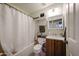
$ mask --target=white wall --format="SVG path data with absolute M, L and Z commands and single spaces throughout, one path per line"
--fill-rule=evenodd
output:
M 58 3 L 60 4 L 56 3 L 58 4 L 54 4 L 50 6 L 48 6 L 48 7 L 41 10 L 39 10 L 28 15 L 32 15 L 30 16 L 34 17 L 40 16 L 40 13 L 45 13 L 50 9 L 58 7 L 62 8 L 63 7 L 63 3 Z M 61 10 L 62 10 L 62 9 L 61 8 Z
M 50 9 L 56 8 L 57 7 L 61 9 L 62 12 L 63 10 L 63 4 L 54 4 L 56 5 L 52 5 L 42 10 L 40 10 L 34 13 L 30 14 L 32 17 L 36 17 L 40 16 L 40 13 L 45 13 L 46 19 L 45 18 L 43 19 L 38 20 L 40 21 L 36 21 L 36 26 L 37 24 L 36 28 L 36 32 L 39 32 L 39 25 L 45 25 L 46 29 L 46 34 L 48 34 L 48 32 L 54 33 L 58 34 L 63 33 L 63 30 L 59 30 L 53 29 L 48 30 L 48 24 L 47 19 L 48 21 L 47 15 L 47 11 Z

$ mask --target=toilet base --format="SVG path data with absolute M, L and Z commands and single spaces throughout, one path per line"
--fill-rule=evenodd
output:
M 34 53 L 34 56 L 46 56 L 46 53 L 42 51 L 38 52 L 40 53 Z

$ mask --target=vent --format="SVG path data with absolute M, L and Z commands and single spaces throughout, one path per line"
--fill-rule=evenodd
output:
M 39 16 L 32 18 L 35 19 L 43 19 L 45 16 L 44 12 L 43 14 L 42 12 Z
M 41 12 L 40 17 L 44 17 L 45 16 L 43 12 L 42 14 Z

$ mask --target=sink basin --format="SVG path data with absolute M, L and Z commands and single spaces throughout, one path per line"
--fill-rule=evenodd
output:
M 54 40 L 63 40 L 64 42 L 64 37 L 63 37 L 59 35 L 48 35 L 46 38 Z

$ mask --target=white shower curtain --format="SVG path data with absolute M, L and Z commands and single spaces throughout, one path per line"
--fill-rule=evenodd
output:
M 33 42 L 34 42 L 35 28 L 35 24 L 32 18 L 31 17 L 24 14 L 20 12 L 15 9 L 4 4 L 0 4 L 0 39 L 3 49 L 7 55 L 13 55 L 12 52 L 18 52 L 23 49 L 23 48 L 27 46 Z
M 35 36 L 35 23 L 31 17 L 29 15 L 28 19 L 29 27 L 29 44 L 33 42 L 35 41 L 33 40 Z
M 9 55 L 9 54 L 12 55 L 12 53 L 11 53 L 13 49 L 13 23 L 12 25 L 13 19 L 11 13 L 11 11 L 8 6 L 2 5 L 0 5 L 0 15 L 1 13 L 0 17 L 1 15 L 0 19 L 1 17 L 0 22 L 0 38 L 2 46 L 5 52 L 5 53 Z

